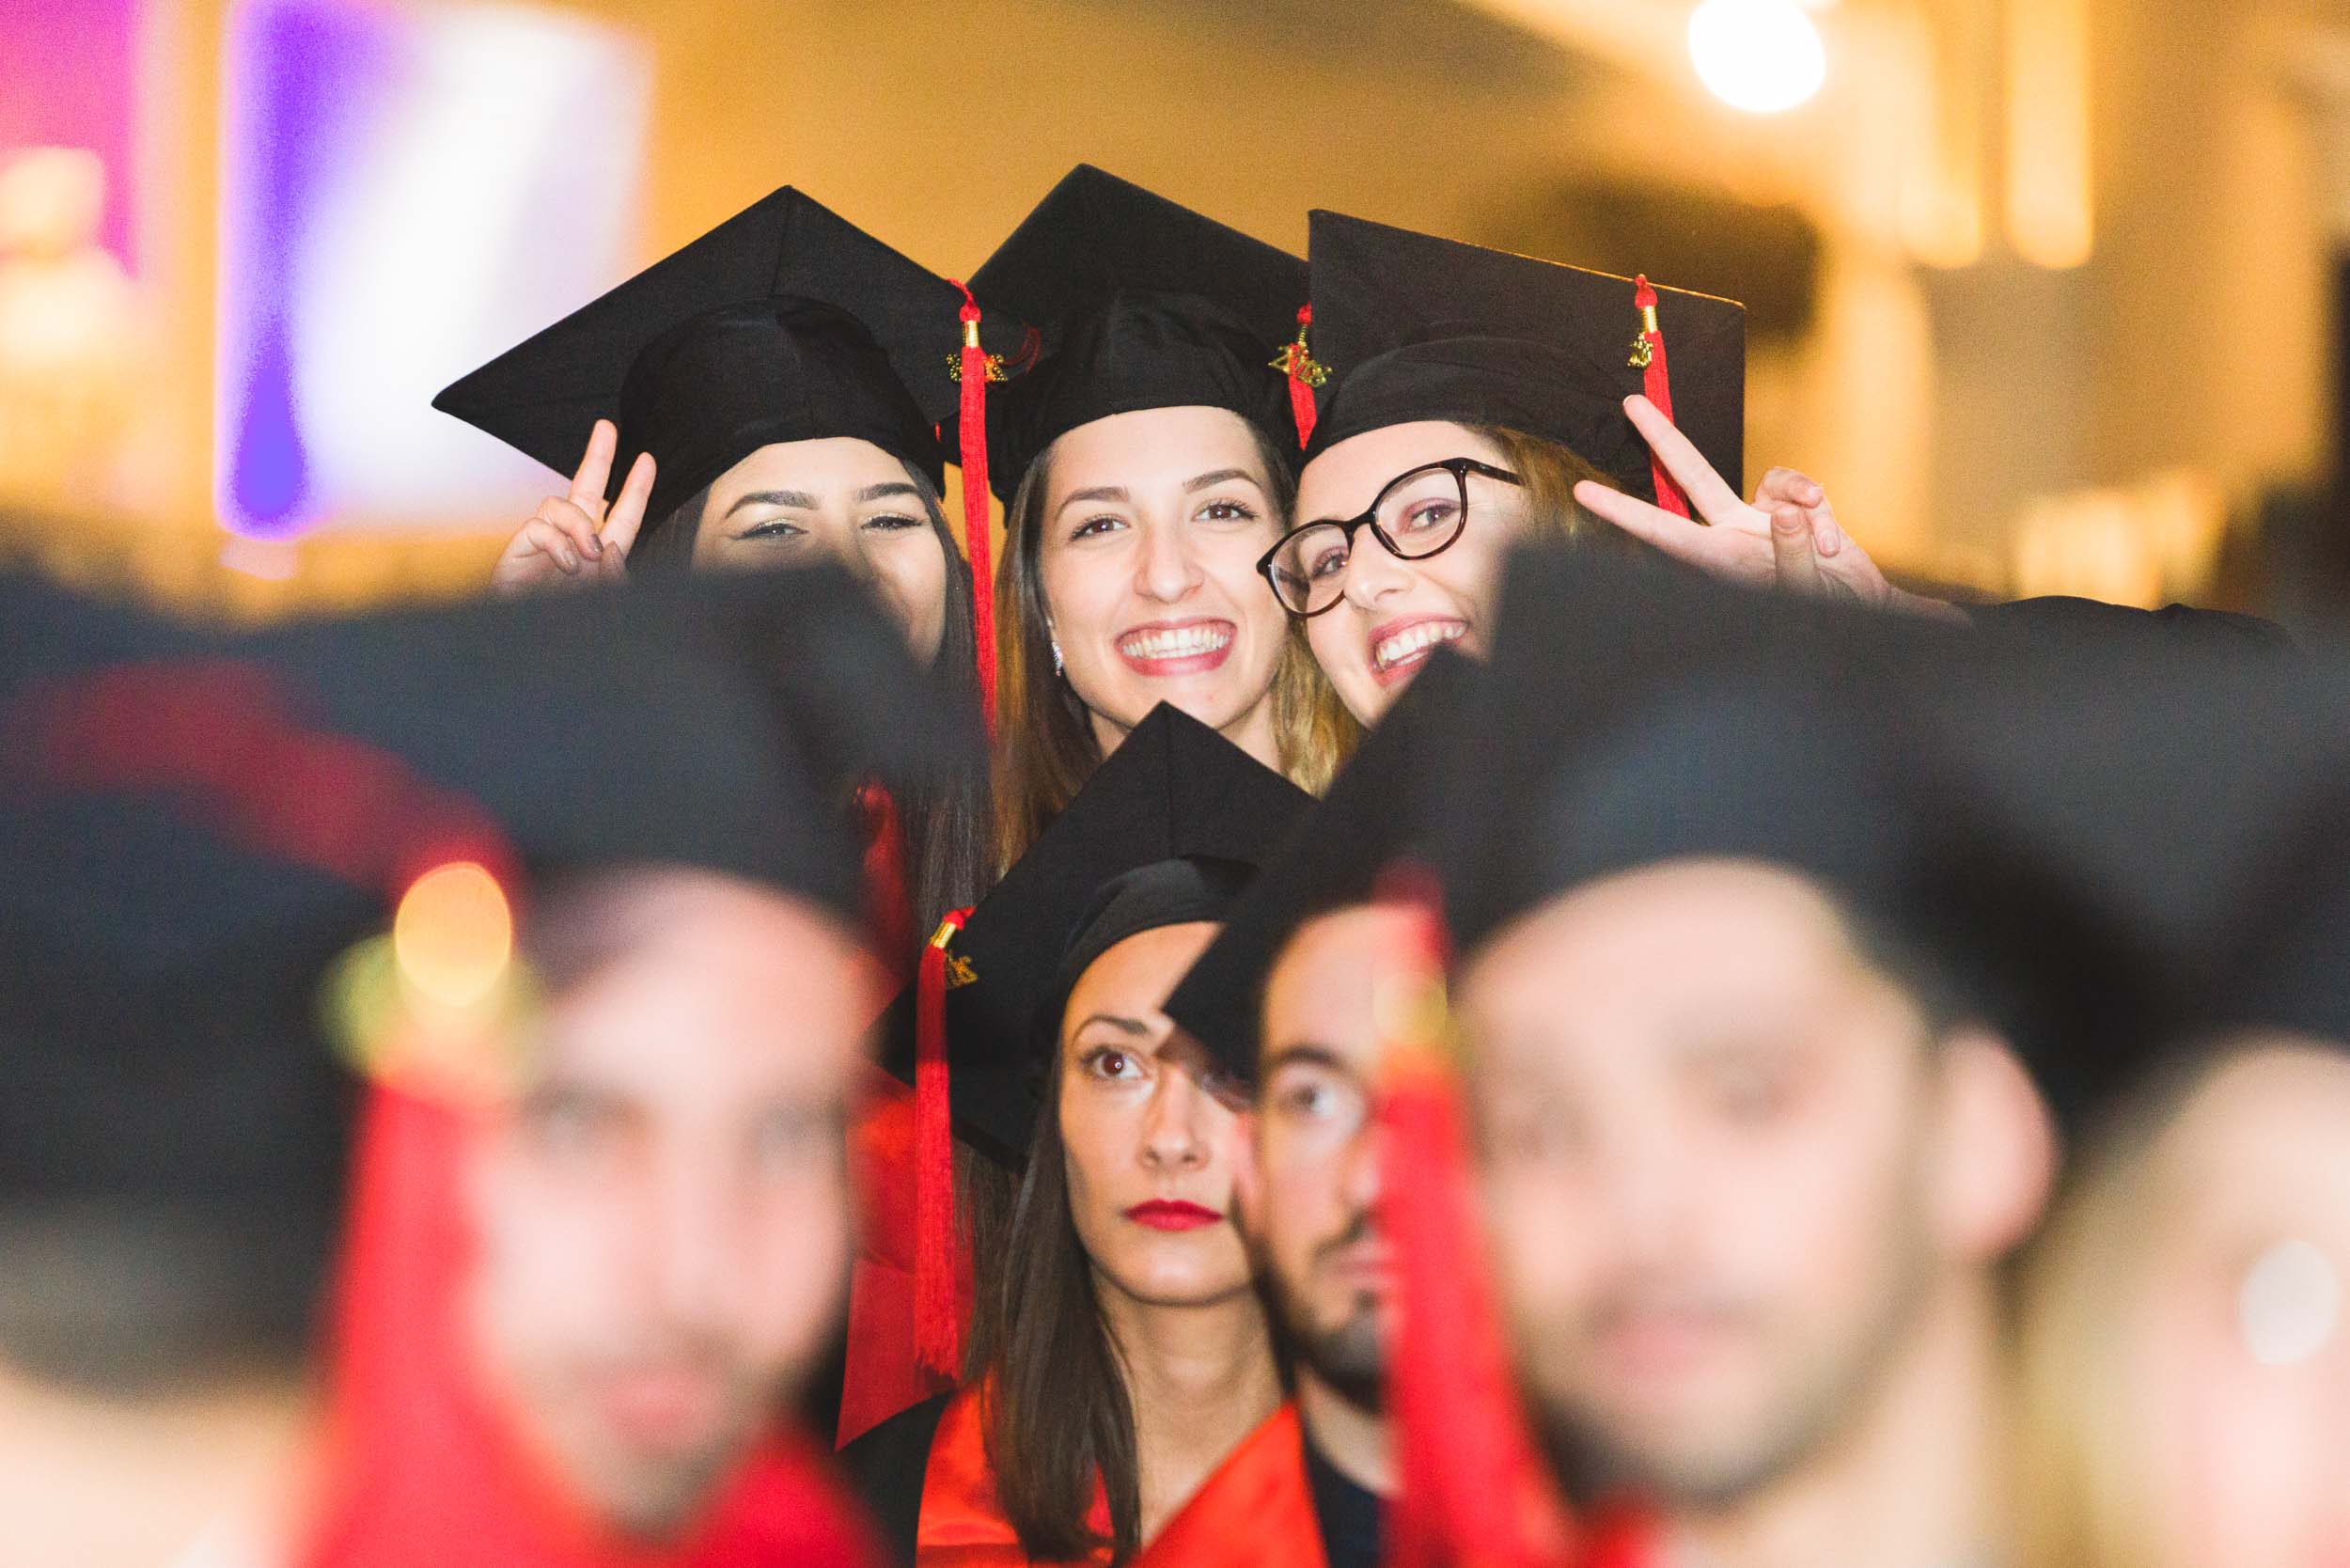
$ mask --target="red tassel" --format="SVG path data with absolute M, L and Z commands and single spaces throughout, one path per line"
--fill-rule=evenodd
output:
M 964 298 L 958 314 L 964 332 L 959 367 L 960 393 L 959 434 L 965 544 L 973 583 L 977 677 L 984 719 L 992 736 L 996 714 L 996 656 L 985 415 L 986 388 L 991 368 L 979 339 L 980 310 L 967 287 L 960 280 L 952 280 Z
M 1534 1568 L 1576 1560 L 1583 1547 L 1547 1482 L 1518 1406 L 1473 1210 L 1463 1117 L 1445 1040 L 1443 932 L 1424 874 L 1388 892 L 1400 895 L 1392 963 L 1378 982 L 1381 998 L 1383 1161 L 1393 1175 L 1381 1184 L 1380 1220 L 1398 1259 L 1397 1325 L 1388 1355 L 1388 1410 L 1395 1425 L 1397 1468 L 1403 1485 L 1393 1510 L 1388 1568 L 1476 1564 L 1482 1568 Z
M 921 1369 L 950 1383 L 961 1379 L 964 1325 L 968 1318 L 967 1270 L 955 1206 L 949 1067 L 946 1043 L 945 999 L 948 942 L 972 912 L 967 908 L 948 913 L 922 953 L 916 978 L 916 1059 L 915 1091 L 916 1270 L 916 1356 Z
M 1286 378 L 1301 451 L 1308 447 L 1318 417 L 1313 381 L 1308 378 L 1314 368 L 1308 350 L 1308 332 L 1311 322 L 1311 306 L 1309 302 L 1299 307 L 1297 314 L 1299 333 L 1286 356 Z
M 1666 346 L 1658 317 L 1659 296 L 1643 273 L 1636 278 L 1636 307 L 1640 313 L 1641 327 L 1635 342 L 1632 364 L 1644 371 L 1643 395 L 1670 421 L 1673 412 Z M 1658 506 L 1685 519 L 1692 516 L 1687 497 L 1658 458 L 1652 454 L 1652 472 Z

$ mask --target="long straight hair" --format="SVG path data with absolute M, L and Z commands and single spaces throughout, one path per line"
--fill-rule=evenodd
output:
M 996 579 L 999 739 L 995 784 L 996 867 L 1015 861 L 1078 792 L 1103 757 L 1088 710 L 1073 687 L 1053 669 L 1049 613 L 1042 578 L 1042 536 L 1055 449 L 1049 447 L 1029 464 L 1007 511 L 1006 564 Z M 1302 621 L 1290 623 L 1272 687 L 1280 771 L 1300 787 L 1318 794 L 1325 788 L 1357 738 L 1356 729 L 1329 688 L 1304 638 Z M 1277 520 L 1285 528 L 1295 503 L 1295 480 L 1287 458 L 1253 421 L 1249 427 Z
M 986 1450 L 999 1505 L 1029 1559 L 1042 1562 L 1081 1559 L 1107 1544 L 1114 1562 L 1124 1563 L 1140 1548 L 1140 1483 L 1135 1415 L 1120 1351 L 1097 1302 L 1091 1266 L 1071 1214 L 1058 1110 L 1060 1074 L 1057 1051 L 1042 1098 L 1043 1104 L 1000 1245 L 987 1255 L 974 1311 L 971 1370 L 988 1391 L 982 1413 Z M 1112 1533 L 1105 1544 L 1089 1527 L 1097 1476 L 1107 1499 Z
M 977 771 L 948 780 L 880 780 L 898 804 L 909 848 L 908 895 L 914 938 L 925 941 L 948 911 L 975 904 L 990 881 L 988 777 Z M 949 699 L 976 715 L 979 710 L 973 576 L 949 527 L 938 490 L 918 467 L 903 463 L 946 560 L 945 610 L 941 640 L 933 666 Z M 707 486 L 641 533 L 630 563 L 652 572 L 689 570 L 711 488 Z

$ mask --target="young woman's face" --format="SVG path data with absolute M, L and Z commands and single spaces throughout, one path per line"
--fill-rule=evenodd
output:
M 1219 928 L 1204 922 L 1163 927 L 1135 935 L 1110 949 L 1087 969 L 1067 1003 L 1061 1035 L 1058 1114 L 1073 1220 L 1099 1283 L 1150 1306 L 1205 1305 L 1251 1289 L 1250 1267 L 1233 1215 L 1233 1173 L 1246 1137 L 1243 1116 L 1217 1094 L 1205 1049 L 1175 1028 L 1161 1005 Z
M 1063 434 L 1052 448 L 1038 557 L 1050 633 L 1061 653 L 1067 681 L 1091 714 L 1096 737 L 1105 754 L 1161 700 L 1168 701 L 1268 760 L 1274 746 L 1271 694 L 1287 631 L 1283 612 L 1253 568 L 1284 527 L 1256 441 L 1241 416 L 1214 407 L 1181 407 L 1120 414 L 1090 422 Z
M 1356 534 L 1342 574 L 1343 593 L 1337 605 L 1306 621 L 1314 657 L 1351 713 L 1365 725 L 1374 724 L 1439 644 L 1452 642 L 1472 652 L 1481 652 L 1503 556 L 1525 528 L 1528 508 L 1518 487 L 1473 474 L 1467 478 L 1468 517 L 1457 539 L 1440 554 L 1407 561 L 1390 554 L 1365 529 Z M 1465 456 L 1506 469 L 1504 456 L 1495 445 L 1456 423 L 1424 420 L 1367 431 L 1332 446 L 1308 464 L 1301 477 L 1296 521 L 1350 520 L 1368 510 L 1389 482 L 1426 463 Z M 1409 509 L 1418 496 L 1418 488 L 1394 494 L 1382 507 L 1380 523 L 1402 539 L 1390 510 Z
M 710 491 L 691 557 L 694 567 L 776 568 L 828 555 L 864 579 L 902 628 L 915 656 L 927 664 L 935 658 L 944 634 L 948 573 L 944 544 L 932 523 L 920 490 L 901 460 L 862 439 L 838 437 L 775 444 L 759 448 L 720 476 Z
M 2151 1568 L 2226 1562 L 2232 1568 L 2340 1568 L 2350 1563 L 2350 1055 L 2280 1042 L 2231 1061 L 2197 1090 L 2156 1144 L 2163 1217 L 2136 1318 L 2123 1384 L 2133 1407 L 2115 1436 L 2142 1447 L 2135 1505 L 2152 1534 Z

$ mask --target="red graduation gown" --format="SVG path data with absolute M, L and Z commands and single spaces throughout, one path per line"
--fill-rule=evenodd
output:
M 1245 1565 L 1321 1565 L 1327 1560 L 1306 1467 L 1303 1431 L 1294 1403 L 1285 1403 L 1233 1451 L 1136 1560 L 1136 1568 L 1241 1568 Z

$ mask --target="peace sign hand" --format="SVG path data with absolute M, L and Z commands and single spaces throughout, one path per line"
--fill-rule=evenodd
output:
M 1752 504 L 1744 502 L 1697 448 L 1647 398 L 1636 395 L 1626 400 L 1624 409 L 1666 470 L 1681 485 L 1704 526 L 1592 480 L 1577 484 L 1574 496 L 1586 510 L 1672 557 L 1717 577 L 1749 586 L 1851 600 L 1868 605 L 1946 619 L 1966 619 L 1955 606 L 1908 592 L 1890 585 L 1868 553 L 1839 525 L 1823 486 L 1793 469 L 1772 468 L 1760 482 Z
M 490 577 L 494 591 L 507 596 L 556 585 L 579 586 L 625 578 L 625 560 L 638 533 L 654 483 L 655 463 L 650 451 L 637 455 L 619 496 L 606 508 L 604 493 L 618 447 L 617 426 L 599 418 L 567 494 L 547 496 L 500 554 Z

